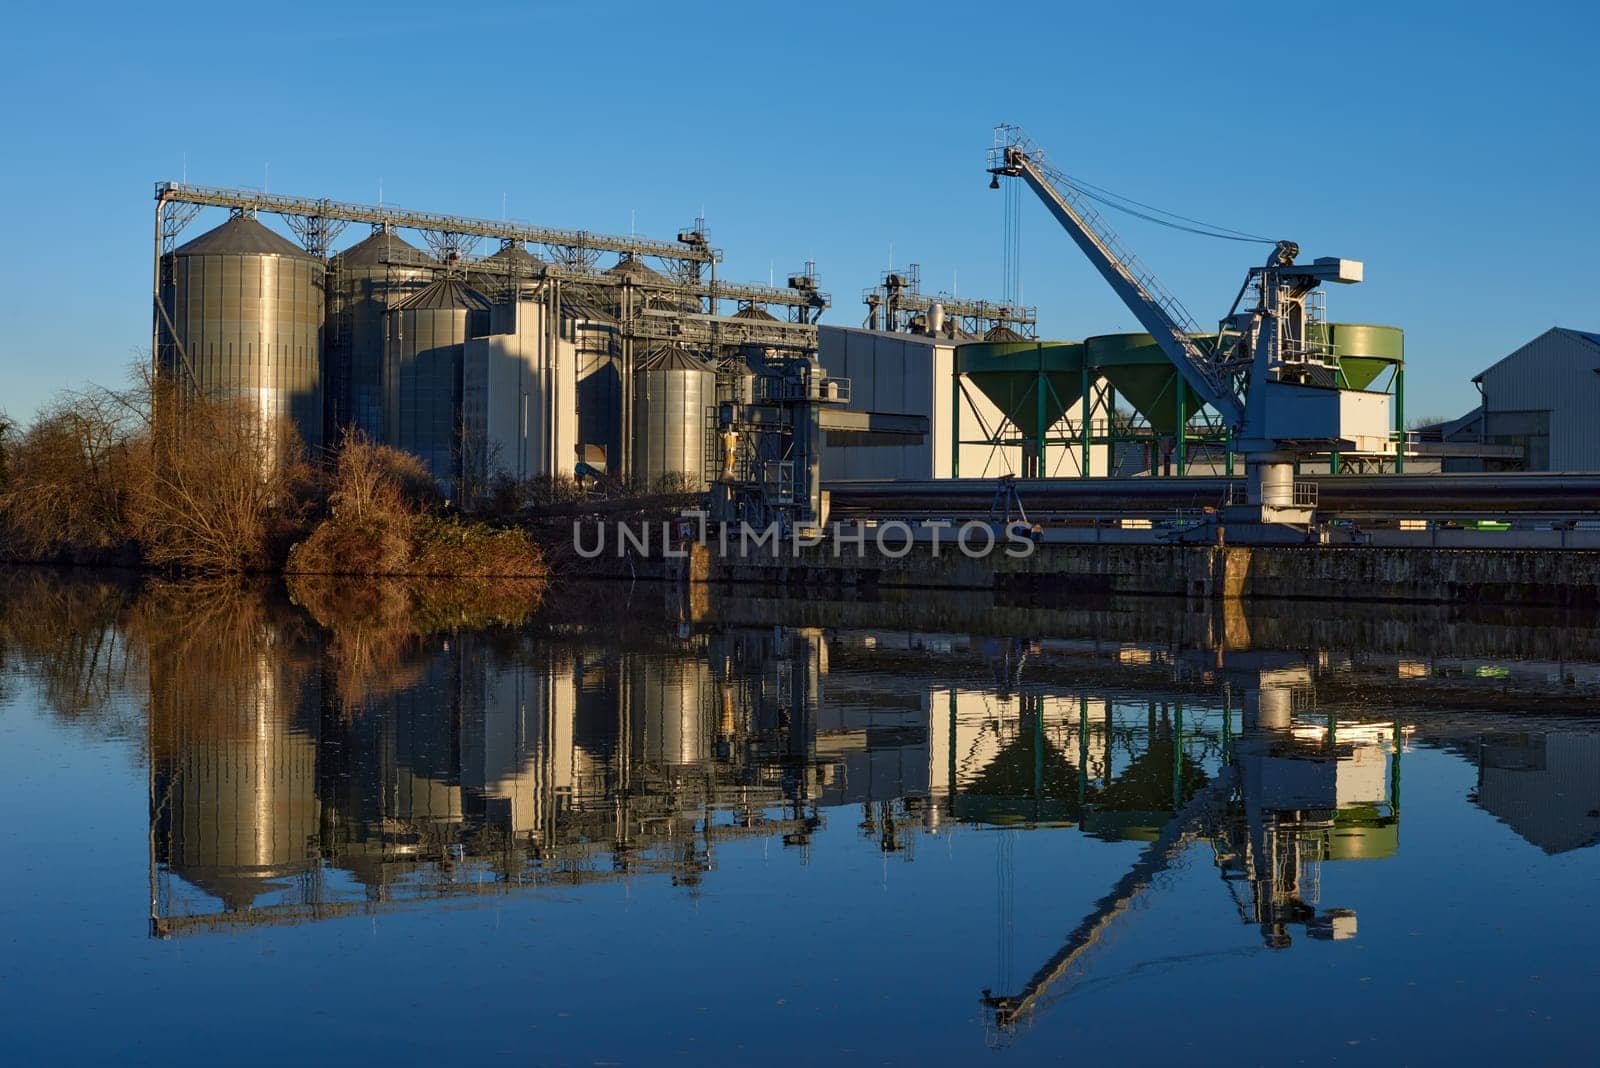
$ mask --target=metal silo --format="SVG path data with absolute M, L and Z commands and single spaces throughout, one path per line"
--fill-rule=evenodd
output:
M 468 270 L 468 283 L 497 303 L 511 299 L 519 286 L 527 280 L 542 274 L 545 267 L 544 261 L 526 250 L 525 246 L 515 243 L 509 243 Z
M 328 310 L 325 350 L 326 438 L 334 446 L 345 429 L 358 429 L 374 440 L 382 439 L 382 376 L 385 346 L 385 315 L 391 306 L 430 283 L 439 264 L 390 230 L 380 230 L 330 259 L 328 286 Z
M 666 479 L 682 479 L 688 489 L 702 489 L 705 485 L 707 424 L 716 394 L 716 378 L 714 370 L 676 345 L 658 350 L 641 362 L 634 375 L 632 478 L 648 486 Z
M 467 339 L 487 334 L 490 301 L 458 279 L 446 278 L 434 282 L 393 306 L 386 316 L 387 336 L 383 374 L 383 442 L 418 456 L 451 494 L 455 494 L 462 430 L 462 375 L 464 346 Z
M 167 361 L 160 373 L 207 397 L 235 397 L 245 399 L 266 420 L 289 418 L 309 451 L 323 446 L 324 405 L 321 372 L 326 267 L 323 262 L 249 216 L 237 216 L 175 250 L 163 297 L 175 329 L 175 345 L 161 347 Z
M 570 338 L 576 365 L 578 418 L 578 441 L 582 458 L 592 465 L 614 473 L 620 460 L 622 445 L 622 421 L 621 340 L 616 319 L 594 304 L 567 291 L 562 298 L 563 335 Z
M 609 287 L 613 296 L 612 311 L 623 319 L 649 309 L 664 309 L 694 313 L 702 310 L 698 298 L 685 294 L 679 286 L 666 276 L 633 256 L 625 255 L 618 263 L 605 271 L 606 275 L 620 283 Z

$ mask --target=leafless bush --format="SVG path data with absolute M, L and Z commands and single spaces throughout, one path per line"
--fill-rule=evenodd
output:
M 271 566 L 273 541 L 292 532 L 304 519 L 311 481 L 298 438 L 287 419 L 265 419 L 245 401 L 236 398 L 192 399 L 172 405 L 160 390 L 148 394 L 145 410 L 157 415 L 145 436 L 145 448 L 130 451 L 141 460 L 133 465 L 129 484 L 132 527 L 147 563 L 201 572 L 260 571 Z
M 101 552 L 123 545 L 130 537 L 127 485 L 134 458 L 137 425 L 118 396 L 102 390 L 64 394 L 40 413 L 31 425 L 5 446 L 7 477 L 0 489 L 0 519 L 5 547 L 12 555 L 38 560 Z

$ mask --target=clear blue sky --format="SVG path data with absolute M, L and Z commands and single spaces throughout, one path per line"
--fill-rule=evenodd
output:
M 1551 324 L 1600 329 L 1600 128 L 1595 56 L 1600 20 L 1592 4 L 1319 4 L 1255 25 L 1257 4 L 815 4 L 572 3 L 451 5 L 394 0 L 358 14 L 352 5 L 10 3 L 0 72 L 7 162 L 0 172 L 9 255 L 0 264 L 0 408 L 24 419 L 57 388 L 118 379 L 148 341 L 152 183 L 186 173 L 192 182 L 260 187 L 279 191 L 372 202 L 378 196 L 411 208 L 501 216 L 579 228 L 670 237 L 704 208 L 729 277 L 763 281 L 813 259 L 836 302 L 823 321 L 858 324 L 861 292 L 893 258 L 922 263 L 926 288 L 1001 296 L 1002 195 L 987 190 L 982 158 L 996 120 L 1019 122 L 1070 172 L 1140 200 L 1244 230 L 1296 238 L 1307 253 L 1365 259 L 1368 283 L 1329 294 L 1333 319 L 1395 323 L 1408 330 L 1408 413 L 1456 415 L 1476 402 L 1470 376 Z M 1021 281 L 1047 336 L 1074 338 L 1136 325 L 1041 208 L 1024 204 Z M 1223 312 L 1257 248 L 1181 235 L 1128 219 L 1121 233 L 1201 320 Z M 202 214 L 187 237 L 221 220 Z

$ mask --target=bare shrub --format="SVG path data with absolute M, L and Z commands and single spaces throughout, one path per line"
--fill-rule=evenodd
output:
M 126 488 L 133 455 L 129 440 L 135 430 L 119 397 L 104 390 L 65 394 L 49 405 L 7 449 L 7 479 L 0 493 L 0 519 L 10 553 L 30 559 L 53 559 L 118 548 L 131 536 Z
M 273 563 L 271 550 L 274 540 L 303 522 L 310 481 L 298 437 L 288 419 L 265 419 L 245 401 L 236 398 L 188 399 L 179 405 L 168 405 L 159 391 L 146 410 L 172 415 L 155 420 L 130 480 L 132 526 L 147 563 L 202 572 L 262 571 Z

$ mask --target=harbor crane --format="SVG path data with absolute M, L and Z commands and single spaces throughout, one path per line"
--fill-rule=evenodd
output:
M 987 163 L 993 189 L 1002 177 L 1020 178 L 1041 200 L 1154 340 L 1196 395 L 1220 416 L 1246 466 L 1246 497 L 1242 505 L 1231 501 L 1223 516 L 1231 523 L 1260 524 L 1263 532 L 1288 526 L 1309 527 L 1316 509 L 1315 484 L 1295 482 L 1295 464 L 1305 457 L 1327 452 L 1384 453 L 1391 449 L 1388 394 L 1339 387 L 1338 361 L 1321 320 L 1322 283 L 1358 284 L 1363 278 L 1361 261 L 1330 257 L 1297 264 L 1300 248 L 1294 241 L 1275 241 L 1264 265 L 1250 268 L 1237 297 L 1215 332 L 1201 332 L 1181 304 L 1127 251 L 1090 202 L 1103 198 L 1055 167 L 1018 126 L 998 125 Z M 1184 226 L 1196 232 L 1253 241 L 1249 235 Z

